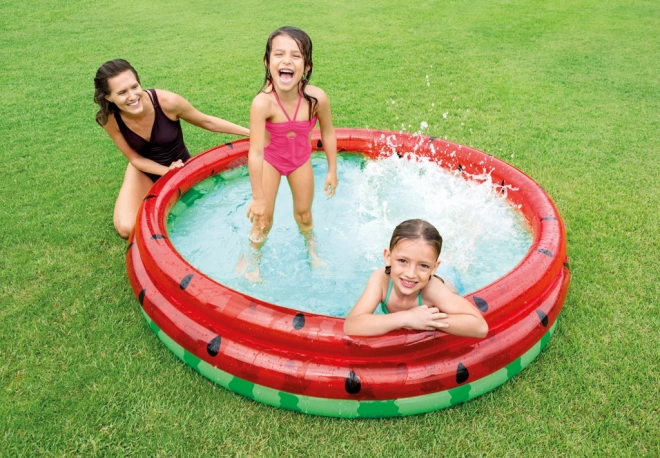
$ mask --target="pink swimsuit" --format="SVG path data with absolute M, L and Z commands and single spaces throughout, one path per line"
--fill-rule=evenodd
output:
M 295 121 L 303 97 L 301 94 L 292 120 L 288 115 L 281 103 L 275 91 L 273 91 L 276 100 L 287 118 L 288 121 L 280 123 L 273 123 L 266 120 L 265 127 L 270 134 L 270 142 L 264 149 L 264 159 L 276 169 L 281 175 L 286 176 L 301 166 L 310 158 L 312 149 L 309 139 L 309 135 L 316 124 L 317 118 L 315 115 L 310 121 Z

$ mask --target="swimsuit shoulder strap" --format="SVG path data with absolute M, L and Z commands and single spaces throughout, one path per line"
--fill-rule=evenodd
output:
M 151 100 L 152 103 L 154 107 L 160 107 L 157 95 L 155 89 L 147 89 L 146 92 Z
M 390 279 L 388 285 L 388 289 L 384 301 L 380 303 L 380 307 L 383 313 L 385 314 L 389 314 L 389 312 L 386 307 L 390 297 L 393 285 L 393 282 L 391 278 Z M 423 304 L 423 300 L 422 293 L 421 290 L 418 294 L 418 306 L 422 306 Z
M 292 120 L 289 116 L 287 112 L 281 102 L 278 96 L 276 91 L 273 89 L 273 93 L 276 100 L 286 117 L 289 122 L 293 121 Z M 302 99 L 302 95 L 301 94 L 299 97 L 297 106 L 293 117 L 294 122 L 297 117 L 298 110 Z
M 387 291 L 386 296 L 383 303 L 386 305 L 388 303 L 391 293 L 393 285 L 393 282 L 391 278 L 389 280 L 388 287 Z
M 389 300 L 393 284 L 391 277 L 389 280 L 388 289 L 384 301 L 380 303 L 380 305 L 381 311 L 385 314 L 389 314 L 389 312 L 386 307 L 387 304 Z
M 297 118 L 297 114 L 299 110 L 300 105 L 303 97 L 302 94 L 299 94 L 299 98 L 297 104 L 296 109 L 294 113 L 293 120 L 295 121 Z

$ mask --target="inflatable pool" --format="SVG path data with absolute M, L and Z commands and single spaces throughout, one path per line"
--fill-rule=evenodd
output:
M 400 331 L 377 337 L 348 337 L 343 332 L 343 319 L 300 311 L 261 301 L 230 289 L 203 275 L 180 256 L 167 238 L 167 214 L 180 197 L 195 184 L 215 174 L 246 164 L 249 141 L 243 140 L 215 147 L 191 159 L 185 167 L 158 180 L 144 201 L 126 251 L 128 277 L 149 326 L 174 354 L 205 376 L 224 387 L 259 402 L 304 413 L 348 418 L 402 416 L 432 411 L 467 401 L 499 386 L 527 366 L 542 350 L 554 331 L 567 292 L 570 278 L 566 253 L 566 236 L 561 218 L 547 193 L 529 177 L 503 162 L 477 150 L 435 138 L 412 134 L 356 129 L 336 129 L 339 151 L 358 152 L 374 158 L 396 154 L 406 161 L 409 153 L 427 157 L 442 167 L 476 181 L 489 175 L 499 191 L 524 214 L 533 234 L 532 247 L 514 270 L 490 285 L 466 296 L 483 314 L 491 329 L 485 339 L 472 339 L 436 332 Z M 313 132 L 313 144 L 316 150 L 323 150 L 318 131 Z

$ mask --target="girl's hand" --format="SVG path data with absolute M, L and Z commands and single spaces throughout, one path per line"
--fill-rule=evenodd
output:
M 334 196 L 338 182 L 336 173 L 328 172 L 325 183 L 324 190 L 325 194 L 329 197 Z
M 252 199 L 248 207 L 247 214 L 247 218 L 252 222 L 258 221 L 265 213 L 266 209 L 266 203 L 264 199 Z
M 403 312 L 408 314 L 406 328 L 418 330 L 431 331 L 436 329 L 440 330 L 448 328 L 449 324 L 444 320 L 449 316 L 445 313 L 442 313 L 435 307 L 428 308 L 425 304 Z
M 176 161 L 171 163 L 169 167 L 167 168 L 170 170 L 183 167 L 184 165 L 183 161 L 182 160 L 178 160 Z

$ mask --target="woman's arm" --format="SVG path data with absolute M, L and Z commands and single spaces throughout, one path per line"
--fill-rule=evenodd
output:
M 425 289 L 423 297 L 423 302 L 437 308 L 447 316 L 438 320 L 447 325 L 443 331 L 454 335 L 481 338 L 485 337 L 488 332 L 488 325 L 478 309 L 460 295 L 454 293 L 440 280 L 433 276 L 429 285 Z
M 336 163 L 337 147 L 335 129 L 332 123 L 330 104 L 329 100 L 324 91 L 317 87 L 313 86 L 308 86 L 310 94 L 318 100 L 318 106 L 316 114 L 319 121 L 323 146 L 328 163 L 328 171 L 324 188 L 325 193 L 330 197 L 334 196 L 338 184 Z
M 191 103 L 179 95 L 168 91 L 161 90 L 157 90 L 158 98 L 162 107 L 166 114 L 172 117 L 179 118 L 204 129 L 215 132 L 246 136 L 250 136 L 250 131 L 243 127 L 219 118 L 202 113 L 193 107 Z

